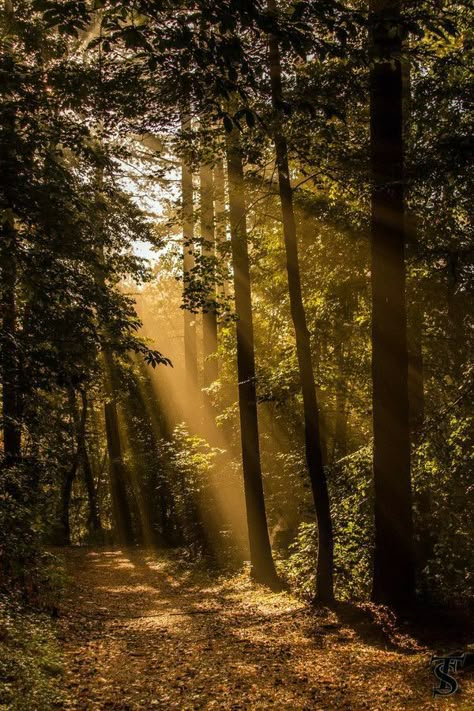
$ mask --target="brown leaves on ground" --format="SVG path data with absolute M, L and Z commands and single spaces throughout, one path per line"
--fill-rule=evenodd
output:
M 217 579 L 178 567 L 172 560 L 146 551 L 92 550 L 83 549 L 66 552 L 67 569 L 73 580 L 60 614 L 61 634 L 66 663 L 65 680 L 69 701 L 65 709 L 113 709 L 124 711 L 143 709 L 228 709 L 337 710 L 438 709 L 431 695 L 434 680 L 429 665 L 431 650 L 419 646 L 407 633 L 387 633 L 364 609 L 341 605 L 333 611 L 327 609 L 311 610 L 287 593 L 271 594 L 243 576 Z M 459 676 L 463 691 L 454 698 L 440 700 L 444 708 L 473 709 L 473 680 Z

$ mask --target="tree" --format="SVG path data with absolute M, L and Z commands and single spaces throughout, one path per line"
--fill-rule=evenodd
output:
M 270 73 L 273 106 L 275 113 L 274 137 L 283 223 L 291 314 L 295 332 L 297 354 L 303 399 L 306 459 L 317 517 L 318 529 L 317 592 L 318 601 L 329 602 L 333 600 L 333 539 L 328 489 L 324 470 L 317 396 L 311 357 L 310 333 L 307 326 L 302 294 L 298 252 L 298 245 L 288 155 L 288 148 L 281 123 L 280 114 L 283 98 L 279 47 L 277 37 L 272 34 L 269 38 L 269 51 Z M 276 2 L 269 0 L 268 5 L 270 11 L 276 14 Z
M 20 368 L 17 338 L 17 256 L 18 244 L 15 225 L 15 200 L 12 190 L 17 164 L 16 152 L 17 142 L 15 134 L 16 126 L 16 111 L 13 91 L 14 81 L 10 75 L 15 71 L 15 60 L 10 40 L 7 39 L 4 61 L 7 70 L 6 99 L 4 103 L 0 139 L 0 163 L 2 178 L 0 240 L 0 301 L 2 309 L 1 367 L 2 387 L 2 408 L 4 464 L 9 466 L 19 461 L 21 454 Z M 4 9 L 7 32 L 12 33 L 14 18 L 13 6 L 10 0 L 5 0 Z
M 400 2 L 396 0 L 372 0 L 370 7 L 370 42 L 371 50 L 370 95 L 371 163 L 372 174 L 371 230 L 373 424 L 374 442 L 373 465 L 375 493 L 375 538 L 373 600 L 397 606 L 412 602 L 415 590 L 410 460 L 410 431 L 408 397 L 408 363 L 405 279 L 405 252 L 406 238 L 404 194 L 403 87 L 402 79 Z
M 184 299 L 189 298 L 188 294 L 195 265 L 194 251 L 195 247 L 194 240 L 194 230 L 193 179 L 190 156 L 183 156 L 181 170 L 181 189 L 183 232 L 183 269 Z M 192 389 L 197 388 L 198 376 L 197 350 L 196 319 L 191 305 L 184 309 L 184 354 L 186 377 Z M 188 106 L 181 117 L 181 128 L 184 135 L 191 130 L 191 120 Z
M 218 157 L 214 167 L 214 186 L 215 208 L 215 236 L 216 250 L 223 275 L 222 276 L 222 283 L 220 286 L 221 296 L 226 297 L 228 293 L 228 256 L 226 246 L 227 242 L 226 225 L 225 183 L 224 163 L 221 157 Z
M 229 186 L 229 206 L 233 273 L 236 313 L 237 363 L 242 460 L 248 531 L 252 572 L 254 579 L 273 588 L 279 588 L 279 583 L 273 561 L 267 525 L 260 457 L 257 405 L 255 360 L 249 258 L 247 237 L 245 191 L 242 157 L 236 127 L 227 133 L 226 150 Z
M 69 390 L 69 398 L 77 442 L 77 448 L 80 466 L 81 466 L 87 493 L 89 507 L 88 526 L 91 540 L 99 541 L 102 536 L 102 529 L 97 499 L 95 482 L 87 447 L 86 430 L 88 418 L 88 401 L 86 389 L 82 387 L 79 394 L 82 406 L 81 414 L 79 413 L 74 389 Z
M 215 305 L 216 297 L 215 271 L 216 249 L 215 231 L 213 170 L 211 164 L 203 162 L 200 169 L 200 198 L 201 220 L 202 256 L 209 275 L 209 286 L 206 290 L 206 302 L 203 315 L 203 350 L 204 368 L 203 379 L 204 387 L 208 387 L 218 378 L 217 348 L 218 344 L 217 323 L 217 317 Z

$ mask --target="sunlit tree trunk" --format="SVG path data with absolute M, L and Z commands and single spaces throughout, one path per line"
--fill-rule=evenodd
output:
M 214 187 L 215 209 L 215 230 L 216 250 L 221 266 L 221 272 L 223 276 L 223 280 L 221 286 L 221 294 L 226 297 L 229 293 L 228 276 L 228 258 L 227 245 L 226 222 L 225 183 L 225 178 L 224 163 L 222 159 L 218 159 L 214 167 Z
M 373 464 L 375 495 L 375 536 L 373 600 L 398 607 L 411 602 L 414 595 L 414 569 L 408 390 L 407 324 L 405 286 L 405 244 L 403 104 L 402 70 L 401 66 L 400 5 L 399 0 L 370 0 L 370 50 L 371 54 L 370 91 L 371 164 L 372 176 L 371 219 L 373 430 L 374 440 Z
M 183 280 L 185 295 L 189 286 L 195 264 L 194 255 L 194 218 L 193 195 L 193 180 L 192 171 L 185 155 L 182 159 L 181 177 L 182 214 L 183 224 Z M 196 316 L 190 310 L 184 309 L 184 355 L 186 376 L 192 392 L 196 388 L 198 380 L 197 347 Z M 186 135 L 191 129 L 191 120 L 189 115 L 182 114 L 182 130 Z
M 276 588 L 279 584 L 273 561 L 268 531 L 264 497 L 259 443 L 254 345 L 249 259 L 247 237 L 246 214 L 242 158 L 237 131 L 235 127 L 227 137 L 227 159 L 229 186 L 229 198 L 232 262 L 237 320 L 236 326 L 239 405 L 244 485 L 252 572 L 252 576 L 260 582 Z
M 305 453 L 317 517 L 318 532 L 317 587 L 317 599 L 323 602 L 333 601 L 333 539 L 329 497 L 323 459 L 318 403 L 311 354 L 310 334 L 307 325 L 302 295 L 296 227 L 293 205 L 293 195 L 290 181 L 287 143 L 282 131 L 278 114 L 281 108 L 282 92 L 280 57 L 278 42 L 275 36 L 270 36 L 269 41 L 270 73 L 273 105 L 275 110 L 275 126 L 274 137 L 276 153 L 287 267 L 291 313 L 295 332 L 296 346 L 303 402 L 305 433 Z M 271 0 L 267 3 L 270 11 L 276 12 L 276 4 Z
M 216 296 L 215 289 L 215 259 L 216 255 L 214 209 L 213 171 L 210 165 L 202 164 L 200 172 L 201 233 L 202 242 L 202 256 L 208 262 L 209 276 L 209 287 L 207 296 L 210 301 L 215 301 Z M 218 378 L 217 346 L 218 348 L 217 321 L 217 314 L 214 306 L 210 304 L 203 314 L 203 346 L 204 374 L 203 381 L 204 387 L 208 387 Z

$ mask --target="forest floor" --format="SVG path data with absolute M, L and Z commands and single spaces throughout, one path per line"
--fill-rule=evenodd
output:
M 434 700 L 431 693 L 435 680 L 430 669 L 430 654 L 457 648 L 442 649 L 424 643 L 390 625 L 384 617 L 378 620 L 365 608 L 341 605 L 334 610 L 324 608 L 312 610 L 288 593 L 273 594 L 248 580 L 247 576 L 215 578 L 199 570 L 190 571 L 171 558 L 143 550 L 109 550 L 73 549 L 63 552 L 70 581 L 59 612 L 60 637 L 65 663 L 64 683 L 66 695 L 64 709 L 114 709 L 124 711 L 140 709 L 239 709 L 337 710 L 474 709 L 474 679 L 467 673 L 457 675 L 462 689 L 454 697 Z

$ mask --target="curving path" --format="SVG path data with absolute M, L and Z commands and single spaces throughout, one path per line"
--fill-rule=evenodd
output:
M 435 704 L 431 696 L 433 681 L 428 662 L 431 652 L 418 646 L 413 639 L 395 632 L 391 640 L 359 609 L 340 606 L 337 612 L 324 609 L 313 612 L 287 593 L 273 594 L 249 582 L 245 576 L 218 579 L 184 569 L 171 559 L 142 550 L 105 550 L 75 549 L 65 551 L 66 565 L 71 581 L 60 612 L 61 636 L 66 665 L 67 709 L 114 709 L 122 711 L 160 709 L 241 709 L 322 710 L 373 711 L 438 709 L 441 701 L 443 708 L 472 709 L 474 687 L 470 678 L 459 678 L 464 691 L 453 700 L 442 699 Z

